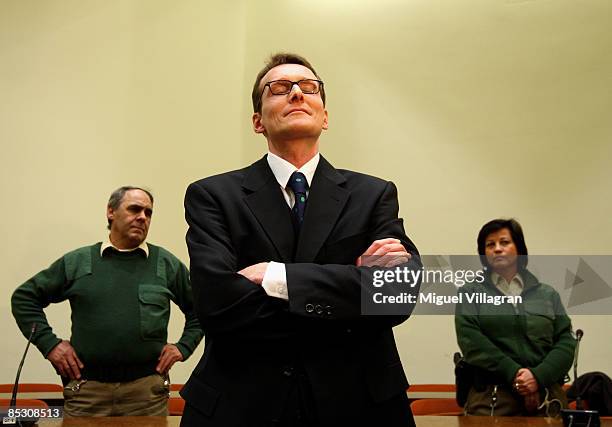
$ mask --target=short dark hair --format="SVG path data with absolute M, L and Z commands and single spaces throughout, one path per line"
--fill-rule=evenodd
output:
M 262 79 L 268 71 L 277 66 L 285 64 L 296 64 L 301 65 L 311 70 L 318 80 L 322 80 L 308 60 L 299 55 L 291 53 L 277 53 L 272 55 L 257 75 L 252 92 L 252 100 L 254 112 L 261 113 L 262 99 L 262 91 L 259 87 Z M 320 94 L 324 105 L 325 105 L 326 99 L 324 85 L 321 85 Z
M 139 190 L 145 192 L 150 199 L 152 205 L 154 202 L 154 198 L 150 191 L 146 189 L 140 187 L 134 186 L 122 186 L 111 193 L 107 206 L 114 210 L 118 209 L 127 191 L 135 190 Z M 108 219 L 108 225 L 107 227 L 110 231 L 112 220 Z
M 478 252 L 480 256 L 481 264 L 486 267 L 489 267 L 485 254 L 486 240 L 489 235 L 503 229 L 508 229 L 515 245 L 517 249 L 518 259 L 517 264 L 519 270 L 523 270 L 526 268 L 528 261 L 528 251 L 526 245 L 522 228 L 518 221 L 512 218 L 508 219 L 495 219 L 488 222 L 481 228 L 477 238 L 477 244 Z

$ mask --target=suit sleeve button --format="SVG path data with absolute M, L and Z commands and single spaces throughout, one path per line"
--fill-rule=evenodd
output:
M 318 313 L 320 316 L 323 312 L 323 307 L 321 305 L 317 304 L 315 307 L 315 311 L 317 315 Z
M 309 303 L 310 304 L 306 304 L 305 309 L 307 313 L 312 313 L 314 310 L 314 305 Z

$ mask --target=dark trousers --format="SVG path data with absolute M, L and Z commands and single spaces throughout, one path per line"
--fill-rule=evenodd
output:
M 498 416 L 548 416 L 546 405 L 535 412 L 530 413 L 526 410 L 523 397 L 506 386 L 498 386 L 493 411 L 493 415 Z M 492 396 L 495 385 L 490 385 L 480 391 L 473 387 L 469 392 L 467 401 L 464 409 L 466 415 L 488 416 L 492 415 L 491 407 L 493 403 Z M 554 399 L 558 405 L 558 409 L 563 408 L 567 408 L 567 399 L 563 390 L 559 383 L 548 387 L 549 397 L 549 401 Z M 543 403 L 546 389 L 540 388 L 540 402 Z
M 353 413 L 343 415 L 335 414 L 334 419 L 321 419 L 315 407 L 311 390 L 304 390 L 297 384 L 287 395 L 285 402 L 278 402 L 282 409 L 280 418 L 265 420 L 251 417 L 247 414 L 236 414 L 226 413 L 231 419 L 217 417 L 211 418 L 203 414 L 200 410 L 187 404 L 181 422 L 181 427 L 221 426 L 260 427 L 311 427 L 353 425 L 397 427 L 414 427 L 416 426 L 405 391 L 383 402 L 377 403 L 372 402 L 368 404 L 356 404 Z M 241 420 L 242 416 L 246 416 L 249 421 Z

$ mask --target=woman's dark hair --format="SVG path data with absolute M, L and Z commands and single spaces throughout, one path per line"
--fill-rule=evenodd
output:
M 519 271 L 526 268 L 528 261 L 528 253 L 521 225 L 515 219 L 511 218 L 512 219 L 495 219 L 490 221 L 483 226 L 480 231 L 477 238 L 477 244 L 478 252 L 480 256 L 481 264 L 486 267 L 489 267 L 485 254 L 486 240 L 489 235 L 503 229 L 508 229 L 511 235 L 513 241 L 517 249 L 518 257 L 517 266 Z

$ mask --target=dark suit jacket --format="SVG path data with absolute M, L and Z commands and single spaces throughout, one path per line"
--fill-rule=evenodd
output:
M 417 269 L 421 267 L 417 250 L 404 231 L 402 220 L 398 218 L 397 192 L 393 183 L 350 171 L 334 169 L 322 156 L 311 184 L 303 225 L 296 243 L 289 208 L 265 157 L 249 167 L 200 180 L 190 185 L 184 198 L 188 225 L 187 240 L 191 264 L 190 269 L 196 309 L 206 337 L 205 353 L 181 393 L 187 403 L 182 425 L 247 426 L 266 425 L 278 418 L 288 392 L 297 377 L 306 377 L 313 394 L 317 417 L 321 425 L 343 425 L 352 421 L 376 420 L 384 402 L 405 392 L 408 385 L 399 357 L 391 328 L 405 320 L 408 316 L 361 316 L 362 279 L 367 283 L 369 268 L 355 266 L 355 261 L 375 239 L 396 237 L 413 256 L 409 266 Z M 236 273 L 247 266 L 268 260 L 286 263 L 289 302 L 268 296 L 263 289 Z

